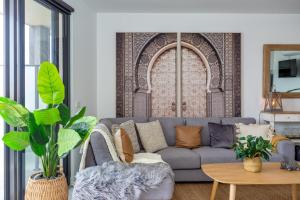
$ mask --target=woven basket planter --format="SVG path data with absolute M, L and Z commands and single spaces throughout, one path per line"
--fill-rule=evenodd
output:
M 41 179 L 37 180 L 32 179 L 33 176 L 31 176 L 27 184 L 26 189 L 25 196 L 25 200 L 68 200 L 68 187 L 66 179 L 63 173 L 60 176 L 54 179 L 49 180 L 45 179 Z
M 243 162 L 244 166 L 244 168 L 246 171 L 253 172 L 260 172 L 262 169 L 262 161 L 260 157 L 256 157 L 254 158 L 245 158 Z

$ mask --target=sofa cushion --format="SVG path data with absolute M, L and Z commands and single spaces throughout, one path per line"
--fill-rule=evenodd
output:
M 108 146 L 104 137 L 100 134 L 96 132 L 92 132 L 90 138 L 90 142 L 92 149 L 93 154 L 97 165 L 101 165 L 105 162 L 107 162 L 113 160 L 113 159 L 108 148 Z
M 96 166 L 97 165 L 93 151 L 90 143 L 89 143 L 86 154 L 85 161 L 85 168 L 93 166 Z
M 236 157 L 235 152 L 231 149 L 216 148 L 205 146 L 207 147 L 202 147 L 195 149 L 191 150 L 196 153 L 200 156 L 201 162 L 201 164 L 218 163 L 226 163 L 237 162 L 241 162 L 241 160 L 237 160 Z M 271 162 L 281 162 L 283 159 L 281 155 L 276 153 L 272 153 L 272 155 L 270 159 Z
M 235 135 L 234 130 L 234 125 L 227 125 L 212 123 L 208 123 L 209 130 L 210 136 L 210 146 L 217 148 L 232 148 L 232 147 L 234 143 L 234 139 Z
M 203 127 L 201 131 L 201 145 L 208 146 L 210 145 L 210 137 L 208 127 L 208 123 L 210 122 L 215 123 L 219 123 L 221 122 L 220 118 L 186 118 L 186 125 L 189 126 L 201 126 Z
M 120 124 L 113 124 L 112 126 L 112 130 L 113 136 L 120 128 L 124 129 L 130 138 L 135 153 L 141 152 L 140 151 L 140 145 L 138 139 L 135 123 L 133 120 L 129 120 L 129 121 L 124 122 Z
M 274 130 L 271 126 L 270 124 L 251 124 L 247 125 L 240 123 L 239 123 L 235 125 L 236 127 L 237 138 L 244 137 L 248 137 L 246 136 L 251 135 L 257 137 L 262 137 L 266 140 L 271 140 L 273 136 Z
M 238 123 L 249 124 L 255 124 L 256 122 L 257 121 L 253 118 L 249 118 L 235 117 L 230 117 L 226 118 L 222 118 L 221 120 L 222 124 L 226 124 L 233 125 Z
M 123 128 L 120 128 L 114 135 L 114 141 L 115 145 L 118 155 L 123 162 L 127 162 L 128 163 L 132 162 L 134 155 L 134 151 L 133 146 L 131 140 L 129 136 Z
M 155 152 L 159 154 L 163 157 L 161 158 L 170 165 L 172 169 L 199 169 L 200 167 L 200 157 L 196 153 L 189 149 L 173 147 L 168 147 L 164 149 L 157 152 Z
M 200 126 L 176 126 L 176 147 L 190 148 L 188 149 L 190 149 L 199 147 L 201 144 L 201 131 L 202 127 Z
M 201 162 L 201 164 L 216 163 L 222 163 L 239 162 L 239 160 L 236 160 L 235 152 L 232 149 L 216 148 L 205 146 L 206 147 L 202 147 L 195 149 L 191 150 L 199 156 L 200 156 Z
M 221 123 L 225 125 L 234 125 L 240 123 L 248 125 L 249 124 L 256 124 L 256 119 L 252 118 L 242 117 L 226 117 L 228 118 L 223 118 L 221 119 Z M 234 142 L 238 141 L 237 140 L 237 137 L 234 137 Z M 237 129 L 235 126 L 235 134 L 237 130 Z
M 185 125 L 185 119 L 183 118 L 170 118 L 163 117 L 159 118 L 149 118 L 150 123 L 152 121 L 159 120 L 163 130 L 168 146 L 175 146 L 176 142 L 176 132 L 175 127 L 178 125 Z
M 136 124 L 138 131 L 140 137 L 144 148 L 148 153 L 152 153 L 159 150 L 166 148 L 167 148 L 168 145 L 167 145 L 164 134 L 159 121 L 157 119 L 156 121 L 144 123 L 136 123 Z
M 283 155 L 282 155 L 278 153 L 271 153 L 272 155 L 270 159 L 270 162 L 280 162 L 284 161 Z
M 136 123 L 145 123 L 149 120 L 148 119 L 147 117 L 126 117 L 124 118 L 104 118 L 100 120 L 100 123 L 103 123 L 109 130 L 111 132 L 112 125 L 115 124 L 120 124 L 130 120 L 132 120 Z M 140 150 L 143 150 L 143 147 L 140 139 L 138 135 L 137 138 L 138 136 L 138 141 L 140 148 Z

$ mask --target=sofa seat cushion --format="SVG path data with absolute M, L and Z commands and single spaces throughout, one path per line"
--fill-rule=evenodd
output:
M 233 149 L 215 148 L 207 146 L 203 147 L 191 150 L 196 153 L 200 156 L 201 164 L 220 163 L 224 163 L 241 162 L 241 160 L 237 160 L 236 157 L 235 153 Z M 272 153 L 272 155 L 270 159 L 271 162 L 281 162 L 283 159 L 281 155 L 276 153 Z
M 157 152 L 156 153 L 160 154 L 163 160 L 168 163 L 171 167 L 173 169 L 199 169 L 200 167 L 200 158 L 198 154 L 189 149 L 173 147 L 168 147 L 164 149 Z
M 207 146 L 205 146 L 191 150 L 199 156 L 201 160 L 201 164 L 218 163 L 222 163 L 239 162 L 239 160 L 236 160 L 235 152 L 231 149 L 219 148 L 215 148 Z

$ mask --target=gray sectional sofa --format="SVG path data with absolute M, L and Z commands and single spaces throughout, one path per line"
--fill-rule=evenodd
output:
M 256 123 L 256 120 L 252 118 L 107 118 L 100 121 L 110 129 L 113 124 L 118 124 L 132 119 L 133 121 L 142 123 L 150 121 L 159 120 L 163 129 L 167 143 L 169 147 L 156 152 L 161 155 L 163 160 L 169 164 L 175 173 L 175 182 L 188 182 L 211 181 L 211 179 L 202 172 L 201 165 L 209 163 L 237 162 L 241 162 L 240 160 L 236 160 L 234 151 L 232 149 L 214 148 L 210 147 L 210 139 L 208 129 L 208 123 L 210 122 L 226 124 L 245 123 L 244 124 Z M 175 127 L 177 125 L 200 125 L 204 127 L 201 132 L 202 142 L 202 146 L 198 148 L 194 149 L 176 148 L 175 145 L 176 140 Z M 109 152 L 108 152 L 106 144 L 99 134 L 91 134 L 91 142 L 88 149 L 88 155 L 86 161 L 87 166 L 99 165 L 102 163 L 111 159 Z M 295 156 L 295 147 L 293 142 L 289 141 L 280 141 L 277 147 L 277 153 L 272 153 L 271 162 L 278 162 L 284 160 L 294 160 Z

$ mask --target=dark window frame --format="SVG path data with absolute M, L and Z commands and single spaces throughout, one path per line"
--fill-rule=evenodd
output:
M 4 90 L 5 96 L 10 98 L 22 104 L 25 103 L 25 36 L 25 0 L 4 0 L 4 54 Z M 6 200 L 23 200 L 25 191 L 25 152 L 15 152 L 6 147 L 4 149 L 4 198 Z M 70 15 L 74 10 L 71 6 L 60 0 L 35 0 L 53 11 L 52 19 L 52 23 L 59 24 L 54 20 L 58 20 L 59 13 L 63 14 L 63 63 L 63 79 L 66 89 L 66 95 L 65 104 L 70 105 Z M 63 160 L 64 172 L 68 180 L 70 180 L 70 157 L 68 156 Z M 58 64 L 59 51 L 55 51 L 52 58 L 55 64 Z M 52 34 L 58 36 L 59 32 L 59 28 L 56 24 Z M 5 124 L 5 132 L 11 131 L 11 127 Z M 58 47 L 58 41 L 54 38 L 53 43 L 54 47 Z

